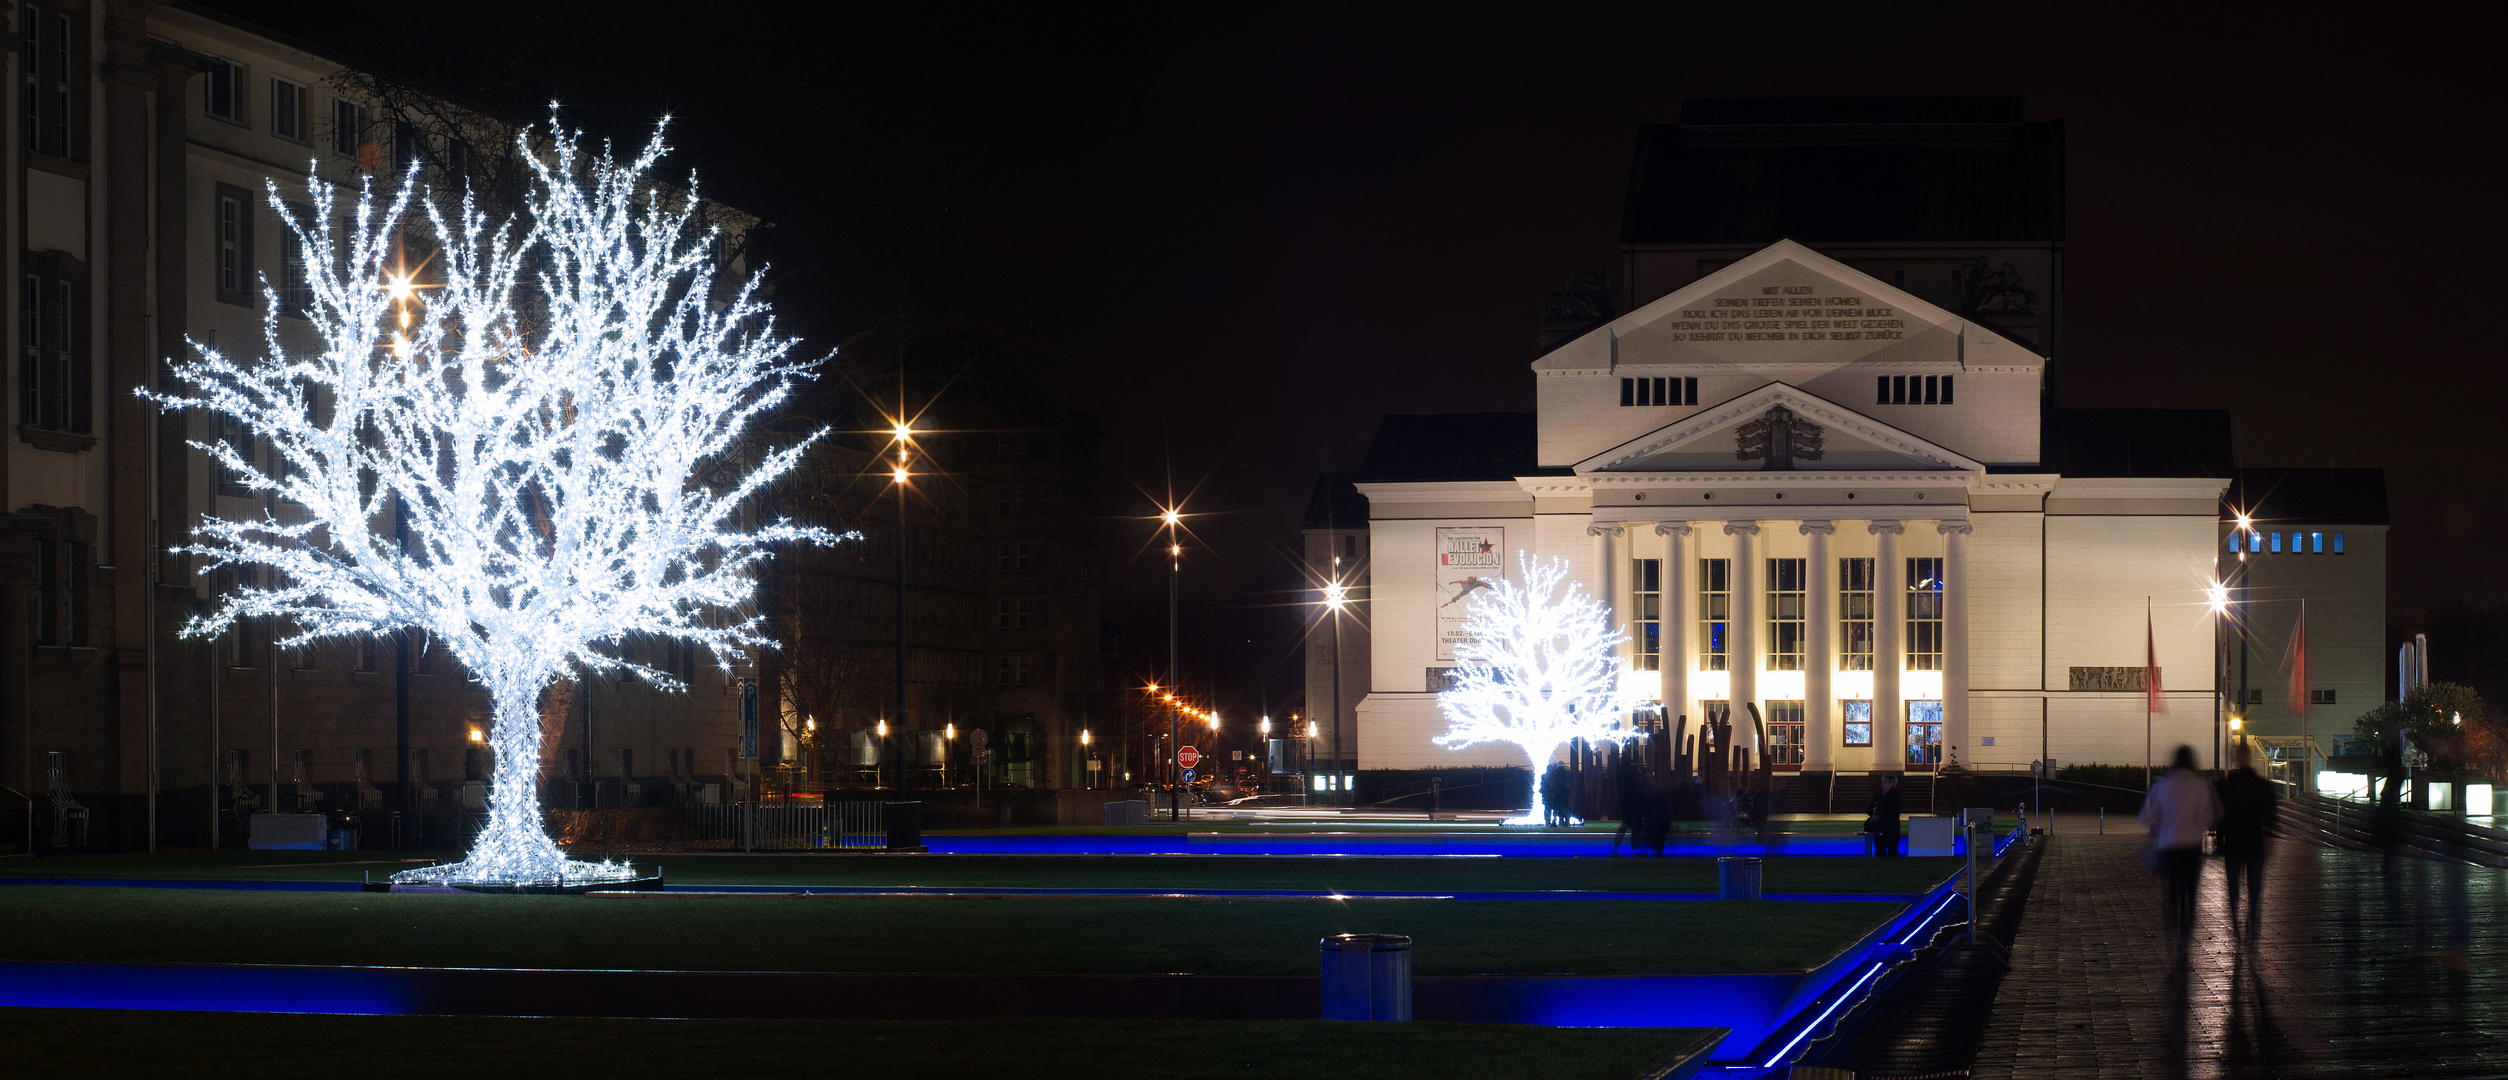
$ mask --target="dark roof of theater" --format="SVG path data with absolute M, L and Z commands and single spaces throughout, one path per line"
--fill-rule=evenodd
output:
M 1537 421 L 1534 413 L 1388 414 L 1383 420 L 1355 476 L 1357 482 L 1406 482 L 1496 480 L 1567 471 L 1541 469 L 1537 464 Z
M 2383 525 L 2390 523 L 2382 469 L 2288 468 L 2243 468 L 2237 469 L 2223 498 L 2223 520 L 2234 519 L 2241 510 L 2259 524 L 2350 524 Z
M 2054 409 L 2046 416 L 2043 470 L 2068 477 L 2101 478 L 2231 477 L 2236 470 L 2229 411 L 2206 409 Z
M 2065 236 L 2062 122 L 2024 122 L 2018 97 L 1830 97 L 1706 99 L 1685 101 L 1679 124 L 1643 124 L 1638 135 L 1623 214 L 1622 243 L 1768 243 L 1785 237 L 1808 242 L 1847 240 L 2060 240 Z
M 1353 485 L 1354 474 L 1349 472 L 1329 472 L 1318 475 L 1310 492 L 1310 497 L 1300 528 L 1311 529 L 1365 527 L 1369 519 L 1369 506 L 1366 498 L 1358 493 Z

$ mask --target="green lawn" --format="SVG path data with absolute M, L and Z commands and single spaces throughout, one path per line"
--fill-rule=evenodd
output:
M 1723 972 L 1807 969 L 1902 908 L 1876 902 L 1376 901 L 1005 898 L 735 897 L 602 898 L 227 891 L 14 886 L 0 889 L 1 959 L 23 960 L 885 972 L 1312 974 L 1319 937 L 1344 931 L 1411 934 L 1418 974 Z
M 634 855 L 637 866 L 660 866 L 673 885 L 721 885 L 1275 889 L 1439 893 L 1462 891 L 1557 890 L 1714 892 L 1717 872 L 1713 859 L 1562 859 L 1183 856 L 787 855 L 704 855 L 684 854 Z M 0 860 L 0 876 L 358 881 L 368 871 L 379 880 L 408 865 L 398 853 L 228 852 L 183 851 L 152 855 L 99 855 Z M 1777 857 L 1764 864 L 1763 886 L 1768 892 L 1922 894 L 1959 869 L 1959 860 L 1945 858 Z
M 8 1057 L 24 1075 L 262 1077 L 283 1074 L 426 1077 L 486 1071 L 525 1076 L 718 1076 L 1019 1077 L 1023 1080 L 1202 1080 L 1225 1077 L 1437 1077 L 1446 1080 L 1633 1080 L 1654 1073 L 1715 1033 L 1700 1029 L 1570 1029 L 1496 1025 L 1335 1023 L 1322 1021 L 673 1021 L 272 1015 L 68 1010 L 0 1009 L 0 1029 L 12 1032 Z

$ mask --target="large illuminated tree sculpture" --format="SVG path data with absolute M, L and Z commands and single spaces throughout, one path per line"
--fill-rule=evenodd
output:
M 272 205 L 304 246 L 303 327 L 283 328 L 274 291 L 260 362 L 240 364 L 208 345 L 172 368 L 185 389 L 153 397 L 168 409 L 203 409 L 235 420 L 251 441 L 199 443 L 240 484 L 273 495 L 278 514 L 203 521 L 187 551 L 245 581 L 185 628 L 193 636 L 214 635 L 242 619 L 271 619 L 288 628 L 280 646 L 414 629 L 466 667 L 492 695 L 494 768 L 487 823 L 464 862 L 402 873 L 401 881 L 503 885 L 595 881 L 630 876 L 625 866 L 570 861 L 544 830 L 538 802 L 542 692 L 573 671 L 630 673 L 662 688 L 682 688 L 671 673 L 636 661 L 637 647 L 676 640 L 707 648 L 720 664 L 764 641 L 749 603 L 757 567 L 775 544 L 835 539 L 811 527 L 751 521 L 750 499 L 794 464 L 807 443 L 762 451 L 743 444 L 744 429 L 783 401 L 811 363 L 791 358 L 749 283 L 718 289 L 715 236 L 694 223 L 695 192 L 654 183 L 661 133 L 629 161 L 555 126 L 541 147 L 522 142 L 535 174 L 517 216 L 492 221 L 471 198 L 435 199 L 405 183 L 386 201 L 367 183 L 348 214 L 333 186 L 313 183 L 310 215 L 292 215 L 272 187 Z M 414 280 L 402 253 L 430 245 L 432 264 Z M 422 211 L 427 244 L 399 234 Z
M 1537 824 L 1543 820 L 1545 771 L 1553 755 L 1570 740 L 1617 741 L 1636 734 L 1621 724 L 1626 702 L 1614 649 L 1625 638 L 1610 627 L 1605 609 L 1569 578 L 1564 560 L 1537 561 L 1519 553 L 1522 584 L 1500 578 L 1474 600 L 1458 643 L 1451 686 L 1439 694 L 1439 706 L 1450 722 L 1449 732 L 1431 741 L 1454 750 L 1485 742 L 1506 742 L 1525 751 L 1533 772 L 1533 805 L 1526 815 L 1511 820 L 1509 824 Z

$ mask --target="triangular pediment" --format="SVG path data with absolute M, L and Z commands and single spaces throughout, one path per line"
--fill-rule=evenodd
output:
M 1581 336 L 1535 362 L 1536 370 L 1711 365 L 1836 367 L 1855 363 L 1952 364 L 1964 367 L 2028 368 L 2043 365 L 2043 358 L 1999 334 L 1792 240 L 1780 240 Z
M 1575 464 L 1576 474 L 1691 472 L 1747 473 L 1984 472 L 1984 465 L 1944 447 L 1779 381 L 1706 409 Z

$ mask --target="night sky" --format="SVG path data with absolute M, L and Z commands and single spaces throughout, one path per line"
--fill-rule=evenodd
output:
M 1205 544 L 1186 569 L 1193 651 L 1244 650 L 1230 672 L 1274 665 L 1274 695 L 1294 682 L 1294 644 L 1267 611 L 1313 474 L 1352 466 L 1386 412 L 1529 411 L 1539 304 L 1564 275 L 1614 260 L 1621 197 L 1638 124 L 1674 120 L 1685 97 L 1895 94 L 2024 95 L 2027 119 L 2067 122 L 2069 323 L 2058 394 L 2066 406 L 2229 407 L 2244 465 L 2384 466 L 2393 506 L 2390 612 L 2508 601 L 2508 580 L 2460 554 L 2508 531 L 2500 442 L 2502 289 L 2485 266 L 2500 253 L 2501 16 L 2391 7 L 2205 13 L 2198 6 L 1765 4 L 1620 8 L 1335 8 L 846 6 L 765 16 L 774 6 L 355 2 L 221 5 L 267 24 L 502 95 L 556 94 L 583 120 L 632 138 L 665 111 L 713 193 L 775 221 L 779 316 L 823 345 L 901 308 L 946 310 L 981 324 L 1108 431 L 1108 617 L 1134 642 L 1162 633 L 1164 576 L 1134 515 L 1175 478 Z

